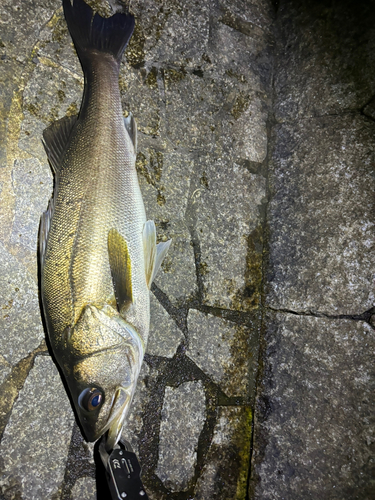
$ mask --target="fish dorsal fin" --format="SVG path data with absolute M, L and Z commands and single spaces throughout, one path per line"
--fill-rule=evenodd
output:
M 43 144 L 50 163 L 55 174 L 58 172 L 71 135 L 72 130 L 77 120 L 77 115 L 72 116 L 67 116 L 53 123 L 43 131 Z
M 120 313 L 130 306 L 133 300 L 132 293 L 131 270 L 131 261 L 127 244 L 125 240 L 116 229 L 111 229 L 108 234 L 108 247 L 109 263 L 111 271 L 117 305 Z
M 143 232 L 143 241 L 145 261 L 146 281 L 149 288 L 150 288 L 153 281 L 169 248 L 172 240 L 168 240 L 167 242 L 162 242 L 156 245 L 156 229 L 154 221 L 146 221 Z
M 137 149 L 137 127 L 136 122 L 131 112 L 130 111 L 128 115 L 124 120 L 124 124 L 127 131 L 132 141 L 134 148 L 134 152 L 136 155 Z

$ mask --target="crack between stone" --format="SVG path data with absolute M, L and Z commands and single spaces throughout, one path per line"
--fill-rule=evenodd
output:
M 168 314 L 175 322 L 177 326 L 183 333 L 186 339 L 187 337 L 187 320 L 188 308 L 185 306 L 178 308 L 172 304 L 167 295 L 154 283 L 151 286 L 151 290 L 158 301 Z
M 338 113 L 329 113 L 320 115 L 316 115 L 303 117 L 299 117 L 292 119 L 279 120 L 275 120 L 275 125 L 293 125 L 299 122 L 308 121 L 319 119 L 334 117 L 343 117 L 349 115 L 355 116 L 356 115 L 363 115 L 370 119 L 370 117 L 364 114 L 360 108 L 360 110 L 356 109 L 352 110 L 348 109 Z
M 275 44 L 273 44 L 273 49 L 270 58 L 272 62 L 272 69 L 270 85 L 271 98 L 267 123 L 267 151 L 266 156 L 263 162 L 266 182 L 266 197 L 265 208 L 262 223 L 262 251 L 261 274 L 260 297 L 260 328 L 259 339 L 258 366 L 255 380 L 254 395 L 254 403 L 251 409 L 252 415 L 248 472 L 246 491 L 246 500 L 251 500 L 255 495 L 255 490 L 256 478 L 253 477 L 253 458 L 255 434 L 255 428 L 256 408 L 258 399 L 261 393 L 262 384 L 262 380 L 264 373 L 264 365 L 263 361 L 266 351 L 266 347 L 264 337 L 264 332 L 266 323 L 265 288 L 267 274 L 268 248 L 269 235 L 268 226 L 268 208 L 271 198 L 271 193 L 269 175 L 269 166 L 272 161 L 272 152 L 273 148 L 272 131 L 277 124 L 274 113 L 276 96 L 275 83 L 275 51 Z M 274 35 L 275 23 L 277 18 L 278 4 L 278 0 L 274 1 L 275 17 L 271 28 Z
M 5 429 L 7 425 L 15 403 L 24 384 L 32 368 L 33 368 L 36 356 L 40 354 L 48 354 L 47 347 L 44 339 L 36 349 L 35 349 L 24 358 L 19 361 L 12 369 L 11 373 L 6 378 L 0 386 L 0 392 L 3 396 L 0 400 L 0 442 L 1 440 Z
M 296 311 L 289 309 L 285 308 L 281 308 L 277 309 L 270 306 L 266 306 L 265 309 L 271 311 L 278 313 L 283 313 L 295 315 L 300 316 L 304 316 L 330 319 L 334 320 L 339 319 L 345 319 L 355 321 L 361 321 L 366 322 L 372 326 L 374 326 L 370 323 L 370 319 L 375 313 L 375 306 L 366 311 L 362 313 L 355 315 L 348 315 L 344 314 L 338 315 L 333 315 L 317 311 L 307 310 L 309 311 Z
M 203 313 L 218 317 L 225 320 L 230 321 L 238 325 L 250 326 L 253 321 L 257 319 L 259 312 L 256 308 L 253 312 L 248 312 L 238 311 L 209 306 L 195 304 L 188 309 L 198 310 Z

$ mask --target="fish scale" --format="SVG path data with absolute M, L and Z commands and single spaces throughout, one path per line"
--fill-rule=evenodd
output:
M 55 177 L 53 199 L 42 218 L 40 227 L 41 291 L 43 308 L 52 349 L 66 379 L 74 406 L 87 439 L 91 441 L 95 440 L 108 430 L 108 446 L 114 446 L 119 438 L 122 426 L 132 400 L 148 337 L 150 316 L 149 291 L 153 279 L 171 242 L 156 244 L 156 231 L 153 221 L 147 222 L 135 166 L 136 152 L 136 124 L 131 115 L 124 121 L 118 84 L 119 66 L 122 53 L 134 27 L 134 18 L 128 14 L 117 14 L 104 20 L 81 0 L 63 0 L 64 12 L 85 76 L 84 96 L 77 119 L 66 117 L 44 131 L 44 143 Z

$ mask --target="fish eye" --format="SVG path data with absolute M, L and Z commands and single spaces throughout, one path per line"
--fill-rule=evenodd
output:
M 102 404 L 104 400 L 104 395 L 103 391 L 97 388 L 93 387 L 94 388 L 88 388 L 82 391 L 78 399 L 79 405 L 85 410 L 89 412 L 99 409 Z

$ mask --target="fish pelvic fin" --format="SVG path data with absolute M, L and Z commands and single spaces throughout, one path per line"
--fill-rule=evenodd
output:
M 127 244 L 125 240 L 116 229 L 111 229 L 108 234 L 108 250 L 109 262 L 118 310 L 120 312 L 128 308 L 133 301 L 132 292 L 131 269 L 131 261 Z
M 91 51 L 97 51 L 111 54 L 118 63 L 120 63 L 122 55 L 129 40 L 133 32 L 135 23 L 134 16 L 128 13 L 117 13 L 108 18 L 103 18 L 97 12 L 94 16 L 93 10 L 82 0 L 67 0 L 63 0 L 63 6 L 66 21 L 78 55 L 81 61 L 85 60 Z
M 156 229 L 154 221 L 149 220 L 145 224 L 143 232 L 143 242 L 145 261 L 146 281 L 149 289 L 166 255 L 172 240 L 170 240 L 156 244 Z

